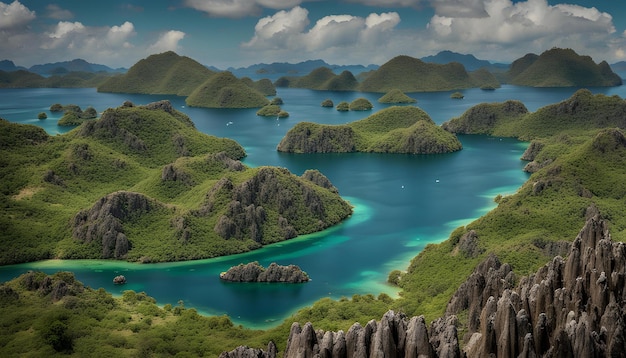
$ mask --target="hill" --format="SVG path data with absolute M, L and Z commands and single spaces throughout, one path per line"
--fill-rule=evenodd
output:
M 258 108 L 264 106 L 270 102 L 263 93 L 247 84 L 246 81 L 238 79 L 230 72 L 222 72 L 213 75 L 193 90 L 189 95 L 186 100 L 187 105 L 197 107 L 220 108 Z
M 407 56 L 397 56 L 384 64 L 378 69 L 369 74 L 359 87 L 359 90 L 367 92 L 387 92 L 395 88 L 405 92 L 443 91 L 475 87 L 479 87 L 487 83 L 475 81 L 460 63 L 436 64 L 424 62 L 418 59 Z M 493 81 L 497 83 L 494 76 Z
M 323 125 L 307 122 L 301 122 L 288 131 L 277 147 L 277 151 L 301 153 L 364 152 L 425 154 L 444 153 L 460 150 L 461 145 L 457 138 L 438 127 L 426 113 L 417 107 L 409 106 L 395 106 L 380 111 L 362 120 L 344 125 Z
M 188 95 L 208 78 L 215 73 L 189 57 L 179 55 L 171 51 L 159 54 L 152 55 L 137 62 L 125 74 L 112 77 L 96 88 L 100 92 L 156 94 L 170 94 L 184 96 Z
M 337 75 L 329 67 L 321 67 L 313 70 L 307 75 L 300 77 L 281 77 L 275 82 L 276 86 L 282 87 L 303 88 L 318 90 L 345 91 L 353 91 L 357 89 L 359 84 L 357 80 L 352 73 L 348 71 L 344 71 Z
M 441 126 L 454 133 L 475 134 L 487 134 L 499 136 L 517 137 L 526 140 L 555 136 L 559 133 L 576 132 L 583 130 L 588 130 L 611 127 L 626 128 L 626 102 L 618 96 L 595 95 L 585 88 L 576 92 L 568 99 L 561 102 L 543 107 L 533 113 L 528 113 L 521 103 L 514 101 L 509 101 L 498 104 L 480 104 L 469 109 L 459 117 L 450 120 Z
M 378 66 L 374 65 L 365 66 L 361 65 L 335 65 L 329 64 L 322 60 L 310 60 L 302 62 L 294 63 L 276 62 L 268 64 L 264 63 L 256 64 L 246 67 L 226 69 L 238 77 L 265 78 L 270 78 L 275 79 L 286 76 L 286 77 L 303 76 L 318 68 L 323 67 L 331 69 L 334 73 L 338 74 L 344 71 L 348 71 L 354 74 L 358 74 L 378 68 Z
M 238 161 L 246 152 L 233 140 L 214 137 L 198 132 L 187 116 L 173 109 L 168 101 L 137 107 L 127 102 L 123 106 L 106 110 L 99 119 L 86 122 L 65 135 L 49 136 L 36 127 L 0 121 L 0 198 L 4 208 L 0 216 L 0 244 L 3 248 L 0 258 L 0 265 L 51 258 L 111 258 L 145 262 L 200 259 L 251 250 L 266 244 L 321 230 L 340 221 L 351 214 L 351 208 L 329 185 L 321 186 L 315 183 L 325 183 L 321 174 L 298 177 L 284 169 L 269 167 L 249 169 Z
M 90 63 L 82 59 L 73 59 L 75 60 L 52 63 L 41 64 L 32 66 L 28 69 L 31 72 L 43 75 L 59 75 L 71 72 L 88 72 L 95 73 L 99 72 L 114 73 L 121 73 L 127 70 L 122 68 L 114 69 L 104 65 Z
M 539 87 L 576 87 L 599 86 L 617 86 L 622 84 L 621 78 L 613 72 L 606 61 L 597 64 L 588 56 L 582 56 L 570 49 L 553 48 L 539 55 L 529 54 L 513 62 L 508 73 L 509 83 L 517 85 Z

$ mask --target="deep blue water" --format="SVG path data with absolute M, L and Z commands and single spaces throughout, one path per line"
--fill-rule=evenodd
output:
M 52 103 L 93 106 L 100 112 L 109 107 L 117 107 L 127 99 L 139 105 L 168 98 L 176 108 L 188 114 L 201 132 L 233 138 L 246 148 L 248 155 L 244 162 L 251 166 L 271 165 L 285 167 L 299 175 L 307 169 L 315 168 L 323 172 L 355 207 L 355 214 L 343 223 L 324 232 L 269 246 L 250 253 L 202 261 L 142 265 L 111 261 L 49 261 L 0 267 L 0 281 L 8 280 L 30 269 L 49 271 L 72 270 L 83 283 L 95 288 L 102 287 L 117 295 L 126 289 L 146 292 L 162 304 L 184 301 L 186 307 L 193 307 L 206 314 L 228 314 L 236 322 L 256 328 L 277 323 L 294 311 L 323 297 L 341 298 L 359 294 L 397 293 L 384 282 L 392 269 L 405 269 L 411 260 L 426 244 L 445 240 L 453 229 L 482 215 L 494 207 L 493 198 L 498 194 L 513 194 L 528 177 L 521 170 L 525 163 L 519 160 L 527 144 L 512 139 L 483 136 L 460 136 L 464 149 L 456 153 L 426 156 L 383 154 L 310 154 L 302 155 L 279 153 L 274 149 L 288 129 L 300 121 L 339 124 L 361 119 L 387 106 L 376 103 L 381 94 L 346 92 L 327 92 L 296 89 L 278 89 L 278 95 L 286 103 L 281 107 L 291 115 L 285 119 L 256 117 L 256 110 L 222 110 L 185 107 L 183 97 L 96 93 L 95 89 L 0 89 L 0 117 L 16 122 L 40 125 L 53 135 L 68 131 L 56 125 L 58 118 L 47 111 Z M 425 110 L 439 124 L 461 114 L 470 107 L 481 102 L 499 102 L 511 99 L 521 100 L 531 111 L 568 98 L 576 89 L 536 89 L 524 87 L 505 86 L 495 91 L 464 90 L 465 100 L 451 100 L 448 92 L 410 94 L 419 101 L 415 104 Z M 300 265 L 312 278 L 311 282 L 299 285 L 277 284 L 236 284 L 220 282 L 218 275 L 233 265 L 256 260 L 265 266 L 272 262 Z M 319 105 L 327 97 L 335 102 L 350 101 L 358 97 L 366 97 L 375 105 L 374 110 L 366 112 L 340 112 Z M 625 96 L 626 87 L 591 89 L 596 93 Z M 130 282 L 124 286 L 114 286 L 111 278 L 122 272 Z M 49 119 L 37 120 L 38 112 L 48 112 Z

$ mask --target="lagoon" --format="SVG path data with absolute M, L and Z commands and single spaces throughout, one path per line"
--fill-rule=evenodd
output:
M 51 273 L 60 270 L 72 270 L 80 281 L 94 288 L 102 287 L 114 294 L 127 290 L 144 291 L 159 303 L 176 305 L 182 300 L 186 307 L 193 307 L 206 314 L 228 314 L 235 323 L 261 329 L 276 324 L 296 310 L 324 297 L 339 298 L 362 294 L 396 294 L 396 289 L 386 284 L 387 274 L 394 269 L 406 269 L 410 260 L 428 244 L 444 241 L 452 230 L 484 214 L 495 206 L 494 196 L 514 193 L 529 176 L 521 170 L 525 163 L 519 159 L 528 144 L 511 139 L 482 136 L 459 136 L 464 149 L 455 153 L 425 156 L 363 153 L 341 154 L 293 154 L 276 152 L 276 146 L 287 130 L 300 121 L 340 124 L 357 120 L 388 106 L 377 103 L 380 93 L 332 92 L 278 88 L 278 95 L 286 103 L 281 107 L 291 115 L 282 119 L 257 117 L 255 109 L 235 110 L 192 108 L 185 106 L 184 97 L 99 93 L 94 89 L 0 89 L 0 117 L 15 122 L 40 125 L 52 134 L 64 133 L 69 129 L 56 126 L 58 118 L 48 112 L 49 119 L 37 120 L 37 113 L 47 111 L 52 103 L 77 104 L 83 109 L 90 105 L 100 112 L 109 107 L 116 107 L 129 100 L 138 105 L 168 98 L 177 109 L 188 114 L 200 131 L 237 140 L 249 154 L 243 161 L 250 166 L 268 165 L 285 167 L 299 175 L 308 169 L 318 169 L 330 179 L 344 197 L 355 206 L 354 216 L 323 232 L 268 246 L 253 252 L 214 259 L 185 262 L 141 265 L 123 262 L 94 260 L 68 261 L 55 260 L 0 267 L 0 282 L 34 269 Z M 569 98 L 577 88 L 553 89 L 504 86 L 496 91 L 464 90 L 465 100 L 451 100 L 449 92 L 409 94 L 439 124 L 461 114 L 474 104 L 518 99 L 531 110 Z M 219 281 L 219 273 L 234 265 L 255 260 L 267 267 L 271 262 L 299 265 L 313 280 L 305 284 L 238 284 Z M 374 104 L 374 110 L 366 112 L 340 112 L 319 105 L 327 97 L 335 103 L 352 100 L 364 96 Z M 592 92 L 625 97 L 626 87 L 592 88 Z M 118 274 L 126 275 L 129 284 L 117 287 L 111 280 Z

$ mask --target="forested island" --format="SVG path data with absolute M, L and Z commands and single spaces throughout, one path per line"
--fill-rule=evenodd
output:
M 364 119 L 345 125 L 324 125 L 308 122 L 300 122 L 290 129 L 278 145 L 277 150 L 283 152 L 305 153 L 358 152 L 404 153 L 413 154 L 427 154 L 446 153 L 460 150 L 462 146 L 458 139 L 435 124 L 425 111 L 413 106 L 394 106 L 380 111 Z
M 0 168 L 4 208 L 0 221 L 2 227 L 0 265 L 52 258 L 109 258 L 143 262 L 175 261 L 213 257 L 251 250 L 266 244 L 321 230 L 338 223 L 350 215 L 352 208 L 321 173 L 311 170 L 299 178 L 283 168 L 266 167 L 248 168 L 238 161 L 246 152 L 233 140 L 213 137 L 197 131 L 189 117 L 173 108 L 167 100 L 136 107 L 128 101 L 119 107 L 106 110 L 99 119 L 88 121 L 69 133 L 51 137 L 38 127 L 0 121 L 0 146 L 3 164 Z

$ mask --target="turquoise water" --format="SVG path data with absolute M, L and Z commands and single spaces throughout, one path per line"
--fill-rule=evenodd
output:
M 405 269 L 411 260 L 425 245 L 446 239 L 452 230 L 484 214 L 495 206 L 493 197 L 514 193 L 528 177 L 521 170 L 525 163 L 519 160 L 527 144 L 512 139 L 483 136 L 459 136 L 465 149 L 452 154 L 424 156 L 358 153 L 299 155 L 276 152 L 275 147 L 289 128 L 301 121 L 335 124 L 346 123 L 363 118 L 374 112 L 340 112 L 319 105 L 327 97 L 336 103 L 366 96 L 375 106 L 374 111 L 387 107 L 376 103 L 381 94 L 280 89 L 278 94 L 284 101 L 283 109 L 291 114 L 286 119 L 264 118 L 255 115 L 256 110 L 217 110 L 185 107 L 183 97 L 96 93 L 95 89 L 21 89 L 16 90 L 0 90 L 0 117 L 16 122 L 40 125 L 53 135 L 68 131 L 55 125 L 58 118 L 50 114 L 47 120 L 38 120 L 37 115 L 54 103 L 77 104 L 84 108 L 91 105 L 99 111 L 120 105 L 127 99 L 139 105 L 162 99 L 170 99 L 174 106 L 190 116 L 199 130 L 214 135 L 233 138 L 245 147 L 249 156 L 243 161 L 249 166 L 272 165 L 285 167 L 298 175 L 310 168 L 319 169 L 333 182 L 343 196 L 355 206 L 355 214 L 343 223 L 323 232 L 272 245 L 250 253 L 209 260 L 143 265 L 111 261 L 49 261 L 0 267 L 0 281 L 8 280 L 32 268 L 45 271 L 71 270 L 84 283 L 95 288 L 102 287 L 116 295 L 127 289 L 143 291 L 156 298 L 159 304 L 176 304 L 180 300 L 206 314 L 228 314 L 236 322 L 252 327 L 265 327 L 275 324 L 296 310 L 323 297 L 350 297 L 355 294 L 397 294 L 396 290 L 384 282 L 392 269 Z M 532 111 L 542 106 L 568 98 L 577 89 L 540 89 L 506 86 L 495 91 L 466 90 L 464 100 L 450 100 L 450 92 L 412 94 L 418 101 L 417 105 L 428 112 L 438 124 L 446 121 L 478 103 L 520 99 Z M 221 282 L 218 275 L 233 265 L 256 260 L 263 264 L 297 264 L 311 276 L 312 282 L 297 285 L 279 284 L 237 284 Z M 616 94 L 624 97 L 626 90 L 622 87 L 592 90 L 597 93 Z M 114 286 L 111 279 L 121 272 L 130 282 L 124 286 Z

